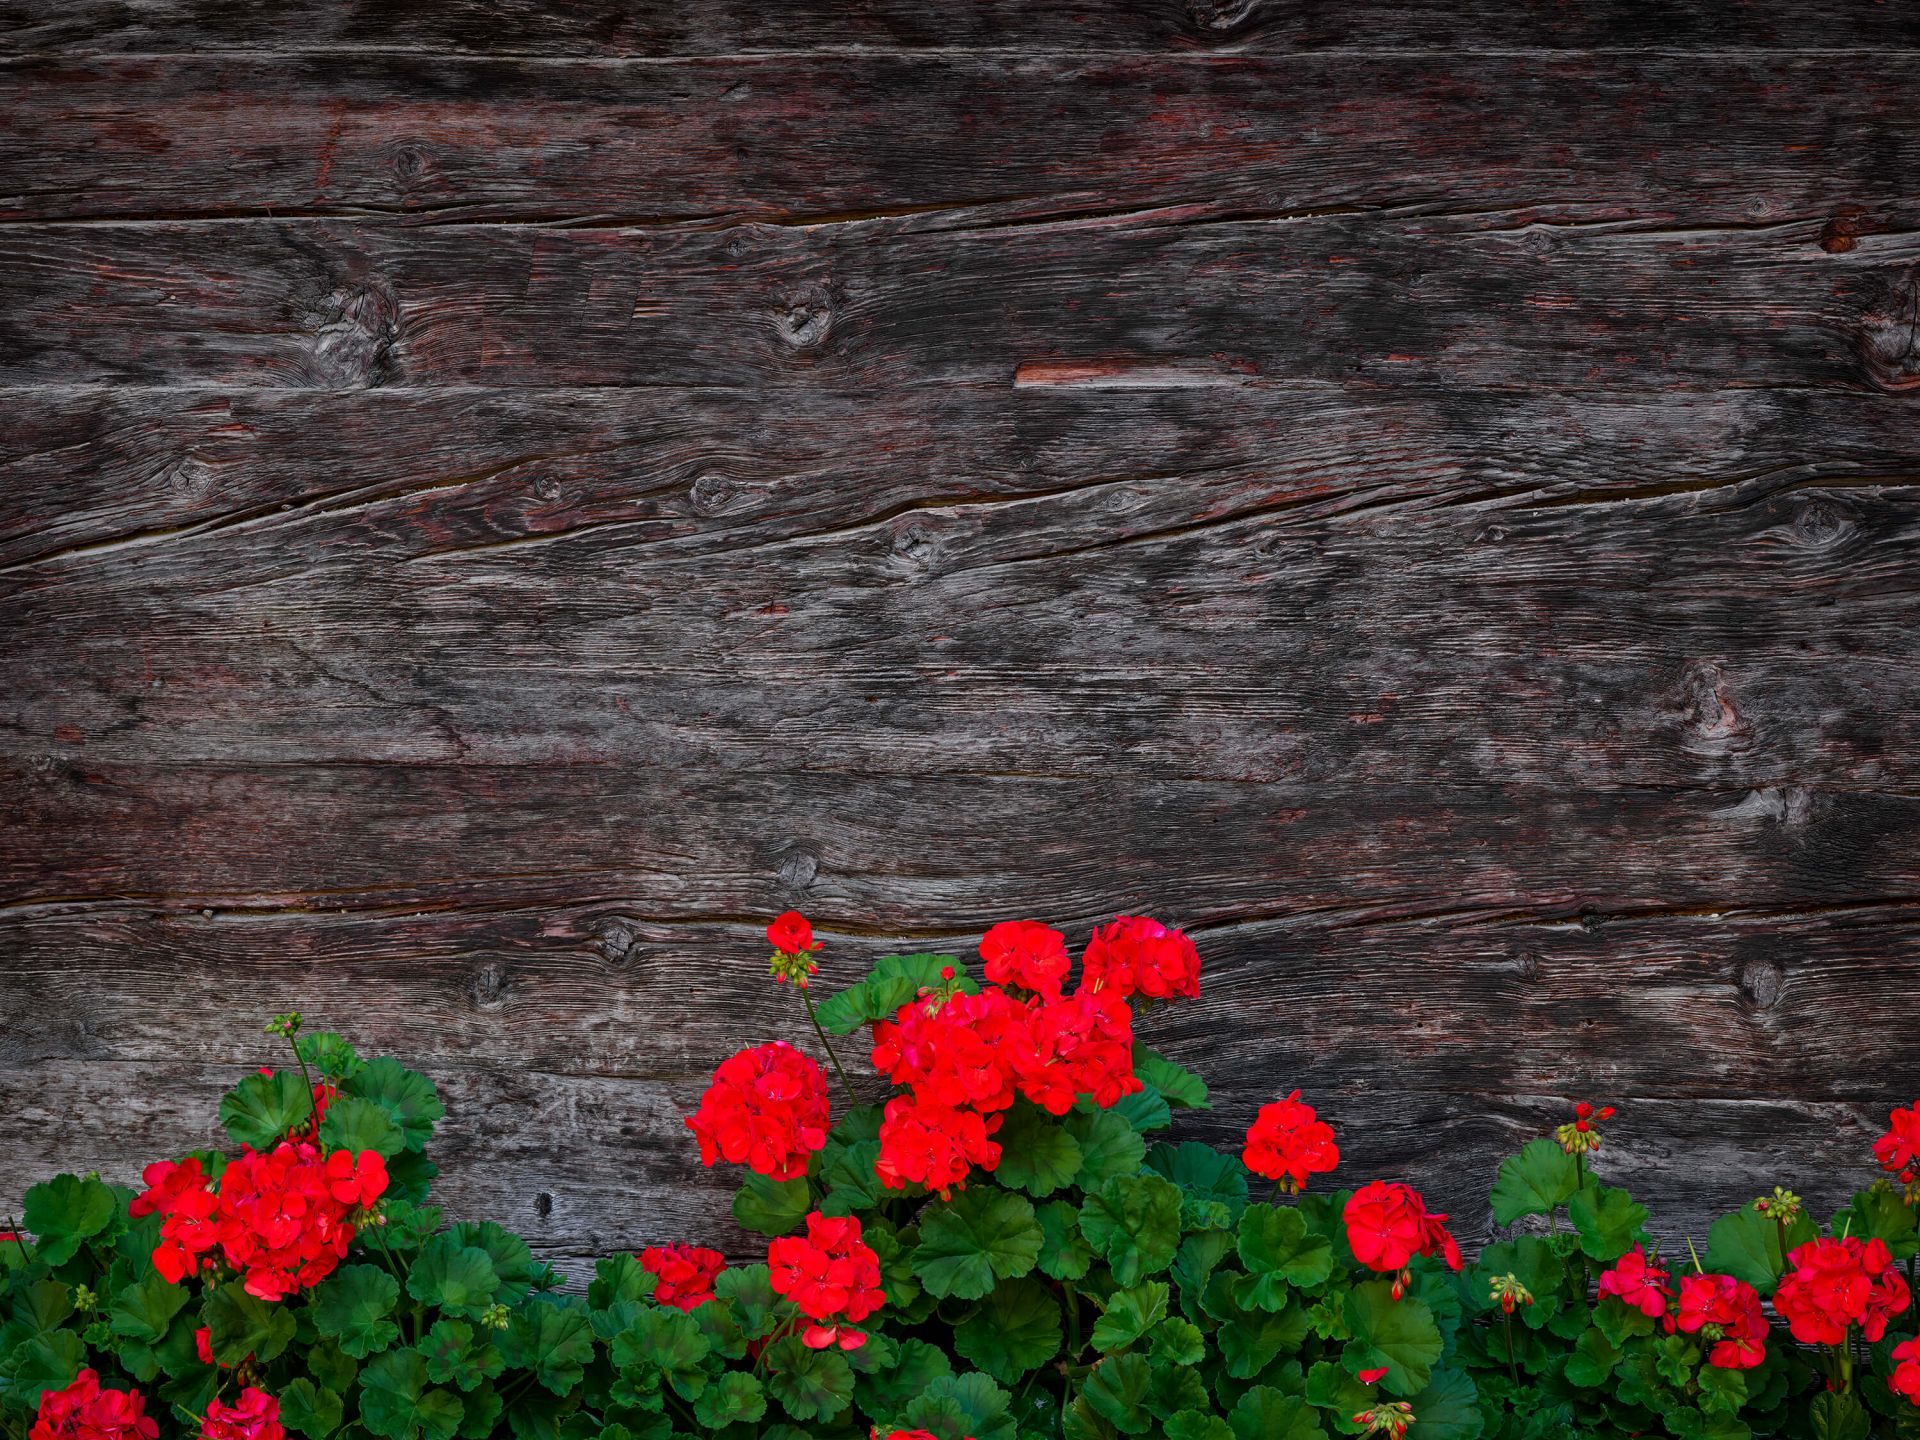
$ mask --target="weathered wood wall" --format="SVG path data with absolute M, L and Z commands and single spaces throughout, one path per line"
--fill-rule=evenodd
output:
M 790 905 L 820 921 L 836 966 L 904 945 L 967 944 L 993 919 L 1039 914 L 1075 932 L 1119 909 L 1186 922 L 1207 958 L 1207 998 L 1153 1026 L 1160 1043 L 1217 1081 L 1216 1136 L 1297 1083 L 1341 1126 L 1352 1174 L 1403 1173 L 1482 1224 L 1492 1156 L 1582 1096 L 1623 1106 L 1607 1162 L 1657 1204 L 1666 1234 L 1778 1180 L 1827 1196 L 1864 1177 L 1876 1122 L 1920 1077 L 1920 10 L 1905 3 L 1282 0 L 780 0 L 488 0 L 0 0 L 0 1206 L 55 1165 L 131 1177 L 144 1159 L 208 1139 L 221 1086 L 270 1054 L 254 1027 L 287 1005 L 429 1069 L 448 1096 L 445 1198 L 458 1213 L 497 1215 L 561 1258 L 674 1236 L 728 1239 L 723 1196 L 678 1125 L 713 1063 L 735 1045 L 801 1028 L 764 979 L 760 923 Z

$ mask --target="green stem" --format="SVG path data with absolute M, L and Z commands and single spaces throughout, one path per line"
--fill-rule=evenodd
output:
M 1505 1311 L 1504 1316 L 1507 1356 L 1512 1384 L 1517 1392 L 1519 1388 L 1513 1329 L 1513 1317 L 1511 1311 Z
M 34 1257 L 28 1248 L 19 1223 L 9 1213 L 6 1219 L 7 1228 L 12 1235 L 25 1263 L 32 1265 Z M 1912 1271 L 1912 1260 L 1909 1259 L 1909 1275 Z
M 298 1045 L 296 1033 L 287 1033 L 286 1037 L 302 1073 L 305 1092 L 309 1101 L 309 1111 L 308 1118 L 311 1123 L 317 1113 L 318 1107 L 310 1072 Z M 317 1124 L 314 1131 L 317 1139 Z
M 1063 1293 L 1066 1300 L 1069 1324 L 1067 1357 L 1070 1362 L 1077 1360 L 1081 1352 L 1081 1319 L 1077 1292 L 1072 1284 L 1063 1282 Z
M 376 1225 L 370 1224 L 363 1227 L 364 1231 L 371 1234 L 387 1265 L 404 1290 L 409 1276 L 399 1265 L 393 1253 L 385 1240 L 382 1230 Z
M 809 1019 L 852 1105 L 857 1109 L 860 1102 L 852 1087 L 847 1075 L 823 1028 L 818 1021 L 814 1003 L 808 990 L 802 988 L 800 992 Z

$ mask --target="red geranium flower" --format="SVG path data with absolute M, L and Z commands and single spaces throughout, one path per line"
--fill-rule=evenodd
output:
M 885 1187 L 897 1190 L 916 1183 L 944 1196 L 976 1167 L 990 1171 L 998 1166 L 1002 1148 L 989 1138 L 1000 1122 L 1001 1116 L 984 1117 L 970 1110 L 924 1105 L 911 1095 L 896 1097 L 887 1102 L 879 1134 L 880 1154 L 873 1168 Z
M 685 1120 L 698 1139 L 704 1164 L 710 1167 L 720 1159 L 743 1164 L 775 1180 L 791 1180 L 805 1173 L 809 1156 L 824 1146 L 831 1116 L 825 1078 L 815 1061 L 782 1041 L 738 1051 L 719 1066 L 696 1114 Z
M 1344 1216 L 1350 1248 L 1361 1263 L 1380 1272 L 1403 1271 L 1415 1255 L 1441 1254 L 1450 1269 L 1460 1270 L 1462 1263 L 1459 1247 L 1443 1223 L 1448 1217 L 1444 1214 L 1428 1212 L 1420 1194 L 1405 1184 L 1373 1180 L 1354 1193 L 1345 1206 Z
M 1920 1405 L 1920 1337 L 1904 1341 L 1895 1347 L 1890 1355 L 1895 1364 L 1895 1368 L 1888 1385 L 1894 1394 L 1902 1396 L 1915 1405 Z
M 1637 1244 L 1600 1275 L 1597 1289 L 1600 1296 L 1615 1295 L 1628 1306 L 1656 1319 L 1665 1314 L 1672 1293 L 1666 1282 L 1671 1274 L 1648 1257 L 1642 1247 Z
M 766 929 L 767 938 L 778 954 L 801 955 L 821 947 L 814 939 L 810 923 L 800 912 L 790 910 L 779 915 Z
M 1708 1355 L 1709 1363 L 1719 1368 L 1749 1370 L 1764 1362 L 1768 1325 L 1757 1290 L 1732 1276 L 1694 1273 L 1681 1277 L 1676 1312 L 1668 1315 L 1664 1323 L 1668 1332 L 1697 1333 L 1710 1324 L 1718 1328 L 1722 1337 L 1713 1343 Z
M 75 1380 L 62 1390 L 43 1390 L 28 1440 L 155 1440 L 159 1432 L 158 1421 L 145 1416 L 144 1399 L 139 1392 L 101 1388 L 97 1371 L 89 1368 L 81 1370 Z
M 985 964 L 985 977 L 994 984 L 1016 987 L 1056 1000 L 1072 963 L 1062 933 L 1033 920 L 1022 920 L 997 923 L 987 931 L 978 948 Z
M 1332 1172 L 1337 1166 L 1339 1155 L 1331 1125 L 1317 1119 L 1315 1108 L 1299 1100 L 1300 1091 L 1296 1088 L 1285 1099 L 1264 1105 L 1248 1130 L 1242 1159 L 1248 1169 L 1296 1193 L 1304 1189 L 1311 1174 Z
M 683 1244 L 646 1248 L 639 1256 L 641 1267 L 656 1277 L 655 1301 L 689 1312 L 714 1298 L 713 1287 L 715 1278 L 724 1267 L 724 1256 L 716 1250 Z
M 1818 1238 L 1796 1247 L 1787 1257 L 1788 1266 L 1774 1297 L 1775 1307 L 1795 1338 L 1805 1344 L 1839 1345 L 1845 1343 L 1850 1325 L 1859 1324 L 1865 1339 L 1871 1344 L 1883 1338 L 1890 1318 L 1906 1309 L 1910 1299 L 1906 1282 L 1894 1268 L 1888 1247 L 1880 1240 Z
M 1090 989 L 1111 991 L 1125 998 L 1136 994 L 1152 999 L 1198 998 L 1200 962 L 1195 946 L 1183 932 L 1146 917 L 1120 916 L 1105 926 L 1095 928 L 1083 958 L 1083 985 Z
M 1012 1055 L 1016 1085 L 1021 1095 L 1055 1115 L 1065 1114 L 1083 1095 L 1104 1109 L 1145 1087 L 1133 1072 L 1132 1016 L 1123 998 L 1082 988 L 1070 997 L 1034 1000 L 1027 1008 L 1024 1041 Z
M 804 1328 L 802 1339 L 806 1347 L 818 1349 L 833 1345 L 852 1350 L 865 1342 L 864 1334 L 848 1327 L 876 1311 L 884 1301 L 877 1254 L 862 1241 L 860 1222 L 854 1217 L 830 1218 L 815 1210 L 806 1217 L 806 1235 L 775 1238 L 769 1246 L 770 1283 L 775 1292 L 790 1299 L 814 1323 Z
M 242 1390 L 235 1404 L 226 1406 L 217 1398 L 211 1401 L 200 1431 L 201 1440 L 285 1440 L 286 1431 L 280 1420 L 280 1408 L 278 1399 L 255 1387 L 249 1386 Z
M 1876 1140 L 1873 1148 L 1876 1159 L 1886 1172 L 1895 1173 L 1910 1169 L 1920 1157 L 1920 1100 L 1915 1100 L 1913 1108 L 1896 1108 L 1890 1112 L 1888 1131 Z
M 389 1178 L 384 1159 L 377 1151 L 363 1151 L 356 1155 L 345 1150 L 335 1150 L 326 1159 L 326 1177 L 334 1199 L 341 1204 L 361 1208 L 371 1207 L 386 1190 Z
M 941 1004 L 918 999 L 903 1005 L 893 1021 L 875 1022 L 871 1059 L 876 1068 L 897 1085 L 909 1086 L 922 1104 L 950 1108 L 968 1108 L 984 1113 L 1007 1109 L 1016 1097 L 1015 1058 L 1031 1047 L 1027 1010 L 1000 989 L 989 988 L 973 995 L 955 993 Z

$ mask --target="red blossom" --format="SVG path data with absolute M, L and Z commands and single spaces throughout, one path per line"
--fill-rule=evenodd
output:
M 990 1113 L 1008 1108 L 1017 1096 L 1015 1070 L 1018 1056 L 1032 1048 L 1028 1010 L 1001 989 L 989 988 L 972 995 L 957 993 L 937 1004 L 919 998 L 902 1006 L 894 1020 L 875 1023 L 872 1064 L 897 1085 L 905 1085 L 925 1105 Z
M 362 1208 L 371 1207 L 385 1192 L 389 1178 L 384 1159 L 377 1151 L 362 1151 L 356 1155 L 345 1150 L 336 1150 L 326 1157 L 326 1177 L 334 1199 L 342 1204 Z
M 1358 1379 L 1365 1384 L 1371 1384 L 1376 1383 L 1388 1373 L 1388 1367 L 1380 1367 L 1373 1369 L 1366 1369 L 1358 1372 Z
M 1096 991 L 1110 991 L 1122 997 L 1137 995 L 1156 1000 L 1199 997 L 1200 960 L 1194 944 L 1184 933 L 1147 917 L 1121 916 L 1094 931 L 1083 957 L 1083 986 Z
M 1404 1270 L 1415 1255 L 1441 1254 L 1449 1268 L 1458 1271 L 1462 1264 L 1459 1248 L 1444 1223 L 1449 1216 L 1427 1211 L 1420 1193 L 1399 1182 L 1372 1181 L 1354 1193 L 1345 1206 L 1344 1216 L 1350 1248 L 1361 1263 L 1384 1274 Z
M 286 1432 L 280 1420 L 280 1408 L 278 1399 L 255 1387 L 249 1386 L 242 1390 L 234 1405 L 223 1404 L 217 1397 L 211 1401 L 200 1431 L 201 1440 L 285 1440 Z
M 1311 1174 L 1332 1172 L 1340 1160 L 1331 1125 L 1317 1119 L 1315 1108 L 1299 1100 L 1300 1091 L 1296 1088 L 1286 1098 L 1263 1106 L 1248 1131 L 1242 1159 L 1249 1170 L 1296 1192 L 1304 1189 Z
M 1017 1088 L 1023 1096 L 1053 1114 L 1065 1114 L 1082 1095 L 1104 1109 L 1145 1087 L 1133 1072 L 1132 1016 L 1123 998 L 1082 988 L 1070 997 L 1035 1000 L 1028 1008 L 1026 1044 L 1013 1056 Z
M 880 1154 L 873 1168 L 885 1187 L 898 1190 L 915 1183 L 944 1195 L 963 1182 L 974 1167 L 992 1171 L 1001 1159 L 1001 1147 L 989 1138 L 1000 1122 L 1000 1116 L 984 1117 L 970 1110 L 924 1105 L 910 1095 L 894 1097 L 886 1104 L 879 1133 Z
M 639 1257 L 642 1268 L 656 1277 L 655 1301 L 689 1312 L 714 1298 L 713 1287 L 715 1278 L 724 1267 L 724 1256 L 716 1250 L 683 1244 L 646 1248 Z
M 101 1388 L 97 1371 L 89 1368 L 81 1370 L 76 1379 L 62 1390 L 43 1390 L 28 1440 L 155 1440 L 159 1432 L 158 1421 L 145 1415 L 144 1398 L 139 1392 Z
M 779 915 L 766 929 L 767 938 L 777 953 L 789 955 L 802 955 L 821 947 L 814 939 L 810 922 L 798 912 L 790 910 Z
M 790 1299 L 812 1323 L 801 1333 L 804 1345 L 818 1350 L 835 1344 L 844 1349 L 856 1349 L 866 1340 L 863 1333 L 850 1328 L 878 1309 L 884 1301 L 878 1255 L 862 1241 L 860 1221 L 853 1217 L 832 1218 L 815 1211 L 806 1216 L 806 1235 L 779 1237 L 770 1242 L 768 1257 L 772 1290 Z
M 1681 1277 L 1676 1310 L 1665 1319 L 1666 1330 L 1694 1334 L 1712 1326 L 1717 1334 L 1708 1353 L 1709 1363 L 1719 1368 L 1744 1370 L 1759 1366 L 1766 1358 L 1765 1346 L 1769 1328 L 1758 1294 L 1751 1285 L 1727 1275 L 1694 1273 Z
M 1906 1399 L 1915 1405 L 1920 1407 L 1920 1338 L 1911 1338 L 1895 1346 L 1890 1355 L 1896 1366 L 1888 1384 L 1893 1393 Z
M 824 1146 L 831 1116 L 825 1078 L 815 1061 L 782 1041 L 738 1051 L 719 1065 L 695 1115 L 685 1120 L 698 1139 L 704 1164 L 710 1167 L 720 1160 L 747 1164 L 753 1171 L 781 1181 L 797 1178 L 806 1172 L 809 1156 Z
M 1656 1319 L 1665 1314 L 1672 1294 L 1667 1282 L 1671 1273 L 1647 1256 L 1642 1247 L 1637 1244 L 1600 1275 L 1597 1288 L 1600 1296 L 1615 1295 L 1628 1306 Z
M 1876 1140 L 1872 1151 L 1881 1168 L 1891 1174 L 1911 1169 L 1920 1158 L 1920 1100 L 1916 1100 L 1912 1108 L 1895 1108 L 1889 1114 L 1889 1130 Z
M 1857 1323 L 1869 1344 L 1884 1337 L 1890 1317 L 1906 1310 L 1910 1299 L 1907 1284 L 1894 1267 L 1888 1247 L 1880 1240 L 1818 1238 L 1796 1247 L 1787 1257 L 1788 1267 L 1773 1298 L 1776 1310 L 1785 1319 L 1794 1338 L 1806 1344 L 1837 1345 L 1846 1343 L 1849 1327 Z
M 978 948 L 985 965 L 985 977 L 994 984 L 1018 988 L 1057 1000 L 1072 962 L 1062 933 L 1033 920 L 1018 920 L 998 923 L 987 931 Z

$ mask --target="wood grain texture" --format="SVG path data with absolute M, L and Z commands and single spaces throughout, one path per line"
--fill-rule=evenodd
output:
M 577 1275 L 591 1254 L 677 1237 L 748 1250 L 679 1121 L 725 1052 L 805 1027 L 765 980 L 759 926 L 790 905 L 816 918 L 840 974 L 898 947 L 969 949 L 993 920 L 1042 915 L 1076 936 L 1115 911 L 1191 925 L 1208 966 L 1203 1000 L 1153 1019 L 1154 1039 L 1214 1081 L 1218 1106 L 1187 1133 L 1230 1142 L 1259 1103 L 1299 1083 L 1341 1127 L 1346 1179 L 1404 1175 L 1480 1235 L 1495 1159 L 1583 1097 L 1623 1106 L 1602 1164 L 1644 1195 L 1669 1240 L 1778 1182 L 1826 1204 L 1864 1178 L 1884 1110 L 1920 1091 L 1920 1040 L 1895 1015 L 1920 973 L 1920 161 L 1920 28 L 1903 5 L 1277 4 L 1265 0 L 645 5 L 0 1 L 0 577 L 0 1211 L 53 1166 L 131 1177 L 146 1159 L 210 1139 L 217 1094 L 264 1058 L 263 1016 L 289 1005 L 431 1072 L 447 1097 L 445 1199 L 457 1215 L 500 1217 Z
M 1652 6 L 1620 0 L 1569 5 L 1559 0 L 1455 0 L 1445 5 L 1413 5 L 1400 0 L 1105 0 L 1101 3 L 1037 4 L 1030 0 L 973 0 L 965 5 L 929 6 L 917 0 L 786 0 L 775 6 L 743 0 L 703 0 L 671 6 L 582 0 L 562 6 L 531 0 L 297 0 L 266 7 L 239 0 L 69 0 L 8 0 L 0 6 L 0 52 L 255 49 L 349 53 L 377 49 L 604 57 L 698 56 L 767 50 L 889 49 L 910 51 L 980 49 L 1056 54 L 1134 48 L 1163 54 L 1212 49 L 1484 52 L 1535 49 L 1562 51 L 1659 49 L 1709 53 L 1732 49 L 1883 51 L 1920 48 L 1920 24 L 1907 6 L 1834 0 L 1708 0 L 1684 6 Z
M 1899 223 L 1885 203 L 1920 201 L 1920 126 L 1881 123 L 1911 100 L 1920 56 L 1554 57 L 1519 66 L 1506 57 L 1362 56 L 907 56 L 858 54 L 823 58 L 779 56 L 648 67 L 402 56 L 46 58 L 0 68 L 10 125 L 0 135 L 0 220 L 396 213 L 429 222 L 617 220 L 633 226 L 757 219 L 816 225 L 877 213 L 919 228 L 961 229 L 1141 210 L 1285 221 L 1331 211 L 1525 211 L 1513 221 L 1768 226 L 1810 220 L 1868 233 Z

